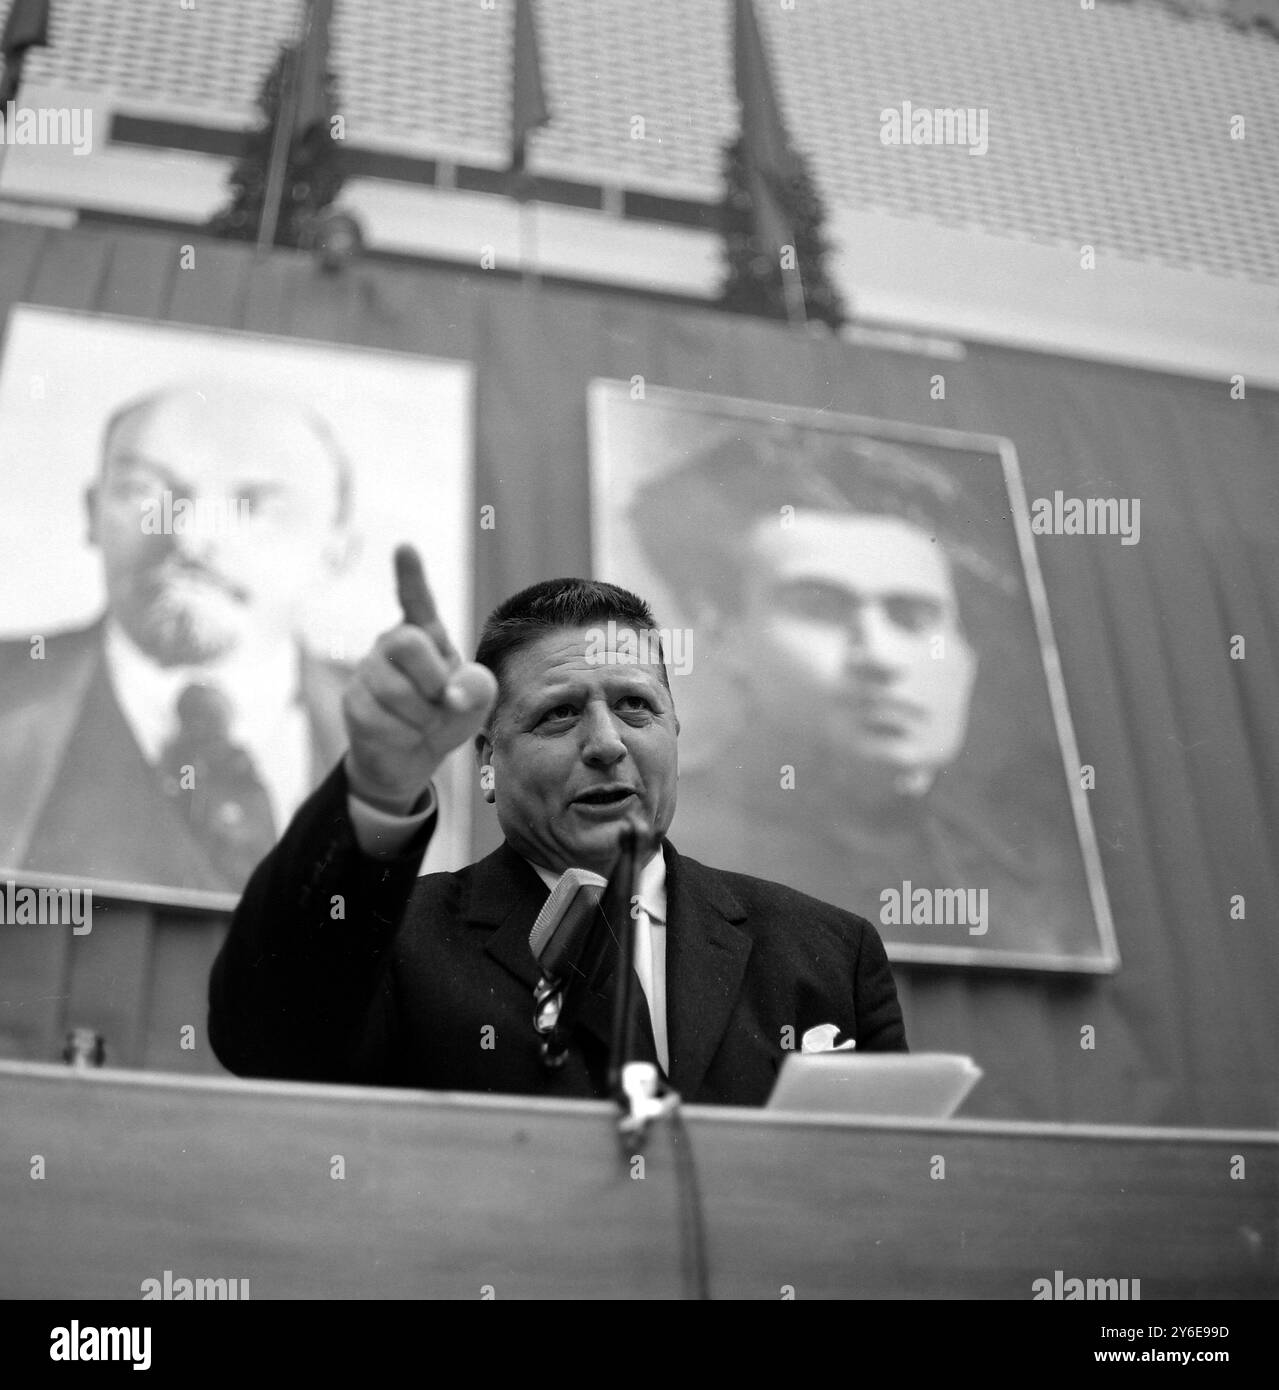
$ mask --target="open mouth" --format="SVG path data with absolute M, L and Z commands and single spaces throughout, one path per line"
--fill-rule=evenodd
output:
M 591 790 L 574 799 L 574 805 L 596 807 L 612 807 L 619 806 L 633 798 L 635 794 L 633 789 L 625 787 L 604 787 Z

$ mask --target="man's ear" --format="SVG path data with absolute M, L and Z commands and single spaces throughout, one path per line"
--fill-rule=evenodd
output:
M 100 490 L 100 484 L 95 480 L 86 487 L 83 498 L 86 512 L 87 527 L 86 540 L 89 545 L 96 547 L 100 545 L 100 541 L 97 520 Z
M 489 732 L 481 731 L 475 735 L 475 747 L 477 763 L 480 773 L 480 782 L 483 799 L 491 804 L 495 802 L 495 774 L 493 766 L 493 747 Z

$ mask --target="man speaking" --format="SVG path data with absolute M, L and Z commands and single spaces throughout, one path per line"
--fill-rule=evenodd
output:
M 906 1050 L 905 1029 L 884 947 L 868 921 L 786 887 L 685 859 L 664 839 L 676 806 L 678 721 L 664 663 L 647 638 L 657 627 L 645 602 L 614 585 L 579 579 L 543 581 L 505 601 L 484 624 L 474 663 L 463 663 L 440 622 L 416 552 L 402 546 L 395 559 L 403 622 L 380 637 L 355 674 L 343 704 L 350 750 L 253 874 L 212 973 L 209 1035 L 220 1061 L 240 1075 L 588 1098 L 607 1095 L 608 980 L 578 1010 L 566 1059 L 548 1067 L 532 1017 L 541 970 L 528 938 L 552 887 L 570 867 L 609 874 L 623 823 L 637 819 L 651 829 L 654 846 L 640 872 L 636 927 L 642 1046 L 686 1102 L 752 1105 L 766 1101 L 785 1055 L 815 1028 L 867 1050 Z M 494 805 L 506 843 L 460 872 L 415 876 L 437 816 L 431 779 L 447 755 L 469 741 L 475 747 L 485 798 Z

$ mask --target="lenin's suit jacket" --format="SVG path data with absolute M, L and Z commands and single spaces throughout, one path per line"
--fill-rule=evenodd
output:
M 346 811 L 346 781 L 339 764 L 251 878 L 211 977 L 209 1029 L 215 1053 L 232 1072 L 254 1076 L 576 1097 L 603 1095 L 610 1002 L 601 994 L 584 1000 L 577 1038 L 561 1071 L 545 1070 L 532 1024 L 533 991 L 540 974 L 528 945 L 529 931 L 549 891 L 528 863 L 507 845 L 458 872 L 414 878 L 431 825 L 394 861 L 376 861 L 359 852 Z M 879 936 L 869 922 L 793 890 L 744 875 L 720 872 L 680 855 L 667 841 L 667 997 L 670 1082 L 686 1101 L 750 1105 L 766 1101 L 785 1052 L 816 1024 L 836 1023 L 862 1050 L 906 1050 L 905 1032 L 894 983 Z
M 160 786 L 157 776 L 142 754 L 115 699 L 106 672 L 100 622 L 87 627 L 48 636 L 43 659 L 33 659 L 29 640 L 0 642 L 0 854 L 0 863 L 8 870 L 27 870 L 86 878 L 218 891 L 239 891 L 218 874 Z M 313 786 L 331 766 L 347 742 L 339 708 L 346 670 L 303 655 L 300 693 L 311 727 Z

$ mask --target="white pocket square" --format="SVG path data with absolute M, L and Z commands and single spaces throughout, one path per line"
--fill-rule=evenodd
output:
M 838 1025 L 829 1023 L 815 1026 L 804 1033 L 801 1040 L 801 1052 L 807 1054 L 832 1051 L 853 1050 L 856 1045 L 855 1040 L 850 1039 L 836 1046 L 835 1039 L 841 1030 Z

